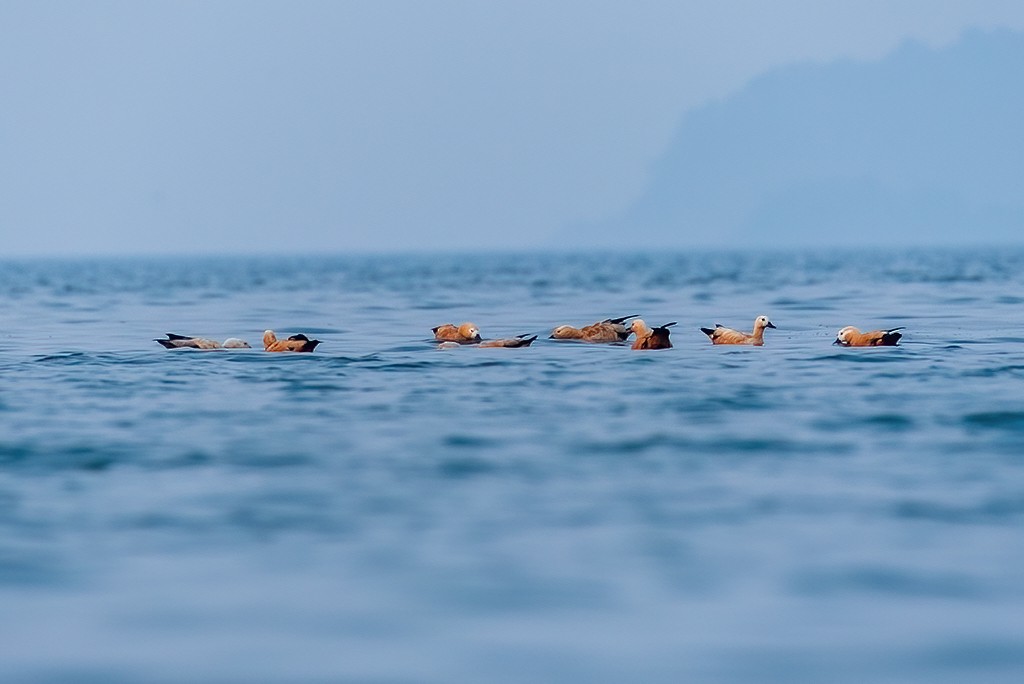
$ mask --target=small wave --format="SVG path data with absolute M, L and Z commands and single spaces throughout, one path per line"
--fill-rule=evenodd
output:
M 33 360 L 37 363 L 46 364 L 63 364 L 74 365 L 88 359 L 91 355 L 86 352 L 64 352 L 66 353 L 51 354 L 40 357 L 37 357 Z
M 880 364 L 905 362 L 908 357 L 899 352 L 894 352 L 894 347 L 863 348 L 839 351 L 832 353 L 811 357 L 809 361 L 837 361 L 848 363 Z
M 587 440 L 572 446 L 573 450 L 582 454 L 610 454 L 633 455 L 651 451 L 666 450 L 677 453 L 714 455 L 715 457 L 744 456 L 760 454 L 781 455 L 823 453 L 834 454 L 851 452 L 854 446 L 843 442 L 829 441 L 803 441 L 779 438 L 727 436 L 712 440 L 690 438 L 685 436 L 658 433 L 649 435 L 609 439 L 600 441 Z
M 606 454 L 636 454 L 645 452 L 652 449 L 667 448 L 678 450 L 688 450 L 699 448 L 698 444 L 691 440 L 678 436 L 662 434 L 652 434 L 650 435 L 618 438 L 594 442 L 590 441 L 581 444 L 577 450 L 581 453 Z
M 761 411 L 773 409 L 775 405 L 772 395 L 772 388 L 745 387 L 737 389 L 735 393 L 729 396 L 719 396 L 703 397 L 696 401 L 689 399 L 678 402 L 673 406 L 681 413 L 688 413 L 693 412 L 711 415 L 717 415 L 722 411 Z
M 984 378 L 995 377 L 1003 375 L 1019 375 L 1024 374 L 1024 365 L 1018 364 L 1011 364 L 1002 366 L 966 371 L 961 374 L 964 377 L 979 377 Z
M 965 639 L 961 638 L 932 648 L 921 654 L 921 661 L 932 667 L 940 667 L 944 676 L 949 676 L 951 670 L 963 669 L 973 673 L 979 670 L 992 672 L 992 678 L 988 681 L 997 681 L 1003 679 L 995 674 L 1006 668 L 1013 668 L 1018 675 L 1024 665 L 1024 641 L 1010 638 L 983 640 L 972 638 Z M 960 681 L 968 681 L 975 678 L 966 674 Z M 933 681 L 938 681 L 943 677 L 938 677 Z
M 916 500 L 907 500 L 896 503 L 893 513 L 900 518 L 928 520 L 941 523 L 960 524 L 978 524 L 1001 523 L 1018 519 L 1024 515 L 1024 497 L 994 497 L 980 502 L 975 505 L 955 505 L 930 501 Z
M 827 418 L 818 420 L 813 423 L 814 427 L 820 430 L 828 432 L 835 431 L 843 431 L 856 432 L 868 428 L 885 432 L 899 432 L 911 430 L 917 425 L 912 415 L 896 413 L 883 413 L 858 417 L 843 415 L 831 416 Z
M 495 472 L 498 468 L 493 464 L 483 459 L 471 457 L 452 457 L 441 460 L 437 467 L 439 473 L 446 479 L 463 479 Z
M 304 401 L 311 401 L 315 402 L 319 400 L 320 396 L 307 396 L 308 392 L 317 395 L 326 392 L 332 393 L 349 391 L 350 388 L 342 384 L 319 379 L 290 378 L 285 380 L 285 390 L 290 395 L 294 395 L 295 400 Z
M 98 472 L 106 470 L 118 462 L 124 460 L 124 453 L 122 449 L 113 446 L 107 447 L 88 444 L 59 446 L 20 444 L 0 444 L 0 464 L 15 465 L 33 470 L 47 471 L 60 470 L 74 470 Z
M 323 512 L 331 509 L 330 497 L 322 493 L 305 490 L 294 491 L 262 492 L 229 504 L 223 520 L 232 526 L 262 535 L 298 530 L 331 533 L 346 531 L 348 527 L 345 522 Z
M 426 369 L 435 367 L 434 362 L 427 360 L 421 361 L 406 361 L 390 363 L 385 363 L 378 366 L 374 369 L 375 371 L 393 373 L 403 373 L 408 371 Z
M 459 434 L 454 434 L 446 436 L 442 441 L 444 446 L 448 447 L 465 448 L 482 448 L 496 446 L 499 442 L 491 438 L 483 437 L 475 435 Z
M 206 357 L 212 357 L 214 362 L 267 365 L 271 366 L 294 363 L 305 364 L 314 364 L 339 368 L 346 367 L 352 364 L 374 359 L 376 357 L 365 357 L 341 355 L 332 355 L 318 351 L 314 353 L 267 353 L 261 350 L 226 350 L 213 352 L 205 351 L 198 351 L 191 356 Z M 166 355 L 179 355 L 178 351 Z
M 122 441 L 103 442 L 99 440 L 79 443 L 55 443 L 41 438 L 30 443 L 0 443 L 0 466 L 7 470 L 39 473 L 72 472 L 103 473 L 123 466 L 159 470 L 189 469 L 207 466 L 214 463 L 265 468 L 291 467 L 308 465 L 313 460 L 310 455 L 299 452 L 253 447 L 215 451 L 193 446 L 182 446 L 167 448 L 154 448 L 146 444 L 134 444 Z
M 790 583 L 796 593 L 819 596 L 823 595 L 864 592 L 905 596 L 971 600 L 985 597 L 988 593 L 981 582 L 967 575 L 935 573 L 884 566 L 864 566 L 806 571 L 798 574 Z
M 33 587 L 64 584 L 70 579 L 65 569 L 66 563 L 59 558 L 47 553 L 31 550 L 22 550 L 8 547 L 0 549 L 0 586 L 12 586 Z
M 72 352 L 61 352 L 32 358 L 33 363 L 46 366 L 78 366 L 89 365 L 112 366 L 147 365 L 159 363 L 166 354 L 153 354 L 149 352 L 89 352 L 76 351 Z M 173 356 L 179 356 L 182 354 L 177 352 Z
M 981 428 L 1014 431 L 1024 431 L 1024 411 L 990 411 L 966 414 L 962 419 L 963 424 L 969 428 Z
M 864 417 L 860 421 L 863 425 L 879 427 L 888 430 L 896 431 L 909 430 L 915 426 L 915 422 L 911 415 L 891 413 L 887 413 Z
M 775 300 L 770 303 L 771 307 L 782 309 L 789 311 L 832 311 L 836 309 L 836 305 L 827 301 L 807 299 L 808 300 L 800 300 L 783 297 Z
M 432 339 L 416 343 L 410 343 L 398 345 L 390 347 L 385 350 L 390 353 L 418 353 L 425 350 L 430 351 L 437 350 L 438 342 Z

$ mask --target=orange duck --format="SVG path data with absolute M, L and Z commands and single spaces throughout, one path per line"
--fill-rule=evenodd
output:
M 321 343 L 319 340 L 309 339 L 305 334 L 299 334 L 293 335 L 285 339 L 278 339 L 275 333 L 271 330 L 264 331 L 263 340 L 265 350 L 269 352 L 312 352 Z
M 764 332 L 766 328 L 777 328 L 765 315 L 760 315 L 755 320 L 752 334 L 724 327 L 719 324 L 713 329 L 701 327 L 701 331 L 709 337 L 713 344 L 764 346 Z

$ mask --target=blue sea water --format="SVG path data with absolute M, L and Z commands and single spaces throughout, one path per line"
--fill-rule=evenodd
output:
M 898 252 L 490 255 L 26 261 L 0 262 L 0 678 L 20 682 L 786 682 L 1020 682 L 1024 671 L 1024 258 L 1020 249 Z M 671 351 L 547 341 L 551 327 L 639 313 L 652 325 L 676 320 Z M 259 341 L 264 328 L 322 339 L 315 354 L 274 355 L 254 350 L 168 352 L 152 341 L 167 332 Z M 486 338 L 536 332 L 542 338 L 526 349 L 435 349 L 429 328 L 465 319 L 477 323 Z M 713 347 L 697 328 L 717 323 L 746 328 L 763 312 L 776 323 L 763 348 Z M 898 348 L 846 349 L 830 345 L 838 328 L 907 327 Z

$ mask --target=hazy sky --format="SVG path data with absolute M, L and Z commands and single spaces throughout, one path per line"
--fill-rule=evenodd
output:
M 935 47 L 953 43 L 968 27 L 1024 29 L 1024 4 L 1017 1 L 869 1 L 603 2 L 599 0 L 347 2 L 168 1 L 82 2 L 0 0 L 0 255 L 63 253 L 345 252 L 355 250 L 586 247 L 557 241 L 563 227 L 615 214 L 642 193 L 653 163 L 666 148 L 684 112 L 735 92 L 760 73 L 798 61 L 877 60 L 910 39 Z

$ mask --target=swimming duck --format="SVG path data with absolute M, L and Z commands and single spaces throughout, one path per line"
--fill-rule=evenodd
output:
M 265 350 L 269 352 L 312 352 L 321 343 L 319 340 L 309 339 L 305 334 L 299 334 L 293 335 L 283 340 L 279 340 L 273 330 L 264 331 L 263 340 Z
M 763 346 L 764 342 L 763 334 L 766 328 L 777 328 L 764 314 L 755 319 L 753 333 L 747 333 L 724 327 L 719 324 L 713 329 L 700 327 L 702 332 L 708 335 L 713 344 L 744 345 Z
M 618 318 L 611 318 L 591 324 L 580 329 L 567 325 L 558 326 L 552 332 L 548 339 L 560 339 L 579 340 L 591 343 L 604 343 L 624 341 L 633 331 L 622 323 L 628 319 L 637 315 L 631 315 Z
M 641 319 L 635 319 L 631 325 L 631 332 L 635 333 L 636 338 L 631 348 L 635 350 L 650 349 L 664 349 L 671 348 L 670 334 L 669 327 L 676 325 L 675 321 L 652 329 Z
M 474 344 L 481 341 L 479 330 L 475 324 L 468 322 L 464 322 L 457 327 L 450 323 L 443 324 L 432 329 L 435 336 L 435 340 L 440 342 L 449 341 L 461 344 Z
M 166 333 L 166 339 L 154 339 L 167 349 L 190 348 L 206 350 L 219 349 L 244 348 L 252 348 L 247 342 L 237 338 L 228 338 L 222 343 L 210 339 L 198 337 L 180 335 L 172 333 Z
M 537 335 L 519 335 L 514 338 L 484 340 L 479 343 L 478 347 L 498 347 L 513 348 L 526 347 L 531 345 L 533 341 L 537 339 Z
M 833 344 L 849 347 L 880 346 L 897 346 L 902 334 L 898 331 L 904 328 L 900 327 L 886 330 L 876 330 L 862 333 L 855 326 L 846 326 L 837 333 L 837 337 Z

